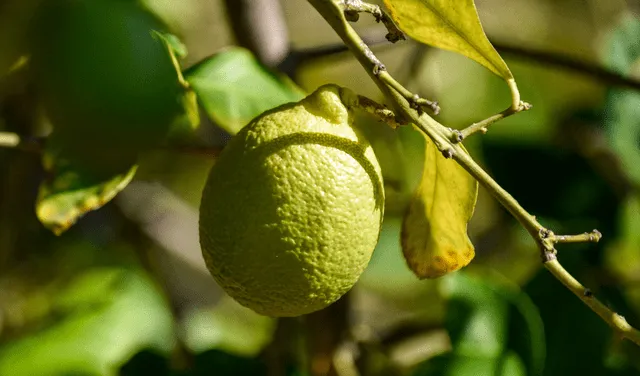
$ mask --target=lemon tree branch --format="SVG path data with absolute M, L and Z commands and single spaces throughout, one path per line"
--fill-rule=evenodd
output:
M 341 38 L 386 97 L 391 101 L 399 115 L 415 124 L 417 128 L 429 137 L 444 156 L 453 159 L 477 180 L 523 225 L 539 246 L 544 265 L 558 280 L 568 288 L 621 336 L 640 345 L 640 331 L 630 326 L 623 317 L 614 312 L 596 298 L 559 264 L 556 255 L 555 243 L 571 241 L 597 241 L 601 237 L 595 231 L 590 235 L 566 236 L 563 240 L 544 227 L 466 153 L 458 143 L 460 134 L 439 123 L 425 113 L 415 109 L 408 97 L 410 92 L 394 80 L 390 80 L 384 66 L 349 24 L 345 16 L 345 2 L 340 0 L 308 0 L 325 19 Z M 498 120 L 490 118 L 484 126 L 475 126 L 466 132 L 471 134 Z M 503 113 L 502 118 L 511 114 Z
M 33 152 L 37 152 L 41 150 L 43 143 L 43 139 L 39 138 L 30 138 L 21 136 L 15 133 L 9 132 L 0 132 L 0 148 L 13 148 L 21 150 Z

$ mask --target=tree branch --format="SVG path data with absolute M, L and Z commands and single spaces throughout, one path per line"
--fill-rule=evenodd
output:
M 606 68 L 600 65 L 586 62 L 564 55 L 549 51 L 535 50 L 520 46 L 514 46 L 500 41 L 496 41 L 490 38 L 492 44 L 500 54 L 510 55 L 514 59 L 526 60 L 527 62 L 563 69 L 579 74 L 587 76 L 603 84 L 611 86 L 618 86 L 640 91 L 640 80 L 627 77 L 619 73 Z M 318 58 L 334 55 L 348 51 L 347 46 L 337 45 L 330 45 L 296 51 L 292 51 L 300 64 Z M 386 44 L 387 40 L 383 38 L 370 38 L 363 38 L 366 43 L 371 46 L 377 46 Z
M 566 69 L 578 73 L 589 76 L 605 84 L 624 87 L 636 90 L 640 90 L 640 81 L 626 77 L 623 75 L 596 64 L 593 64 L 572 58 L 568 56 L 559 54 L 553 52 L 529 49 L 525 47 L 515 46 L 492 40 L 493 46 L 501 53 L 514 57 L 541 64 L 547 66 L 551 65 L 560 68 Z
M 12 132 L 0 132 L 0 148 L 14 148 L 20 150 L 31 152 L 39 152 L 43 149 L 44 140 L 43 138 L 29 137 L 24 137 Z
M 308 0 L 333 28 L 371 77 L 386 97 L 390 100 L 401 115 L 416 125 L 416 127 L 432 139 L 439 151 L 446 157 L 452 158 L 467 171 L 495 197 L 523 226 L 538 244 L 545 267 L 562 283 L 577 295 L 582 301 L 599 315 L 620 335 L 640 345 L 640 332 L 632 327 L 619 315 L 612 311 L 598 300 L 558 263 L 554 246 L 558 241 L 549 230 L 545 228 L 530 214 L 465 152 L 461 146 L 451 141 L 456 134 L 424 113 L 416 110 L 406 98 L 406 89 L 398 90 L 379 76 L 389 74 L 384 70 L 384 66 L 347 22 L 344 13 L 344 3 L 339 0 Z
M 289 49 L 289 39 L 287 27 L 279 0 L 225 0 L 226 8 L 236 40 L 242 46 L 251 50 L 261 62 L 268 66 L 273 67 L 280 63 L 287 56 Z

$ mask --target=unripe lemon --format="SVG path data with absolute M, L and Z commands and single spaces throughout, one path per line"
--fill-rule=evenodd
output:
M 160 142 L 166 134 L 175 116 L 181 112 L 180 94 L 183 90 L 178 79 L 178 75 L 165 44 L 153 33 L 165 31 L 164 25 L 134 0 L 45 0 L 33 20 L 31 35 L 31 63 L 37 87 L 45 108 L 60 136 L 74 139 L 76 145 L 87 144 L 89 149 L 106 146 L 113 150 L 123 147 L 132 148 L 146 147 Z
M 380 168 L 370 145 L 352 126 L 353 116 L 342 101 L 353 97 L 353 93 L 332 84 L 320 88 L 300 102 L 284 105 L 263 114 L 244 127 L 228 144 L 213 167 L 203 192 L 200 210 L 200 243 L 207 266 L 214 278 L 225 291 L 243 305 L 267 316 L 297 316 L 319 310 L 334 302 L 348 291 L 356 282 L 368 263 L 379 236 L 383 213 L 384 195 Z

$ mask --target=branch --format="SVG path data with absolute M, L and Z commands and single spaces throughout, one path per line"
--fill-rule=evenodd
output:
M 519 107 L 517 108 L 510 107 L 500 113 L 499 113 L 479 122 L 475 123 L 460 131 L 455 132 L 457 136 L 451 141 L 456 143 L 462 141 L 469 136 L 477 132 L 486 133 L 488 129 L 487 127 L 492 124 L 498 121 L 515 114 L 524 111 L 526 111 L 532 108 L 532 105 L 526 102 L 521 101 Z
M 461 146 L 451 140 L 456 138 L 456 133 L 422 112 L 417 111 L 406 97 L 407 90 L 403 88 L 398 90 L 396 84 L 389 84 L 389 80 L 381 79 L 387 74 L 383 65 L 347 22 L 344 13 L 344 3 L 340 0 L 308 0 L 334 29 L 383 93 L 394 105 L 401 116 L 415 124 L 417 128 L 431 138 L 440 152 L 446 157 L 452 158 L 467 171 L 495 197 L 522 225 L 538 244 L 545 267 L 562 283 L 577 295 L 588 306 L 605 320 L 620 335 L 640 345 L 640 332 L 632 327 L 619 315 L 612 311 L 599 301 L 558 263 L 554 246 L 560 239 L 544 227 L 467 154 Z M 594 232 L 589 240 L 599 239 L 598 233 Z M 571 237 L 570 240 L 578 240 L 578 237 Z
M 0 132 L 0 148 L 12 148 L 25 151 L 37 153 L 43 152 L 46 138 L 40 137 L 31 137 L 23 136 L 10 132 Z M 158 150 L 170 151 L 178 153 L 186 154 L 210 156 L 218 156 L 221 152 L 224 146 L 205 146 L 183 145 L 162 145 L 155 148 Z M 385 119 L 389 118 L 390 114 L 384 113 Z
M 279 0 L 225 0 L 225 5 L 235 37 L 240 45 L 247 48 L 253 52 L 261 62 L 271 67 L 276 66 L 286 57 L 290 44 L 286 22 Z
M 592 77 L 605 84 L 625 87 L 636 90 L 640 90 L 640 81 L 626 77 L 623 75 L 598 65 L 589 63 L 572 58 L 568 56 L 546 51 L 535 50 L 527 48 L 514 46 L 491 40 L 493 45 L 499 52 L 518 58 L 524 59 L 547 66 L 551 65 L 569 70 Z
M 44 143 L 44 139 L 35 137 L 27 137 L 21 136 L 15 133 L 9 132 L 0 132 L 0 148 L 14 148 L 20 150 L 31 152 L 39 152 L 42 150 Z
M 567 70 L 587 76 L 600 82 L 600 83 L 612 86 L 618 86 L 636 90 L 640 90 L 640 80 L 630 78 L 599 65 L 586 62 L 564 55 L 548 51 L 534 50 L 523 47 L 518 47 L 498 41 L 496 41 L 490 38 L 492 44 L 500 54 L 510 55 L 515 59 L 525 60 L 530 63 L 545 65 L 545 67 L 553 67 Z M 300 63 L 304 63 L 322 57 L 334 55 L 348 51 L 348 47 L 341 45 L 328 45 L 312 48 L 292 51 Z M 370 37 L 362 39 L 370 46 L 378 46 L 387 43 L 387 39 Z M 423 47 L 426 45 L 418 44 Z
M 550 260 L 543 265 L 561 282 L 588 306 L 598 315 L 623 338 L 627 338 L 636 344 L 640 346 L 640 331 L 630 326 L 624 317 L 614 312 L 594 297 L 592 292 L 586 288 L 569 273 L 562 266 L 557 260 Z
M 388 30 L 388 33 L 385 37 L 388 41 L 394 43 L 401 40 L 405 40 L 406 38 L 404 34 L 393 21 L 392 18 L 377 5 L 370 4 L 362 1 L 363 0 L 345 0 L 343 4 L 345 18 L 352 22 L 358 21 L 359 17 L 359 13 L 365 12 L 373 15 L 377 22 L 382 22 Z

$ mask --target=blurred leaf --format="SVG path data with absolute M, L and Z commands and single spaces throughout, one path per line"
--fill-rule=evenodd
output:
M 515 375 L 541 375 L 545 359 L 544 329 L 538 311 L 529 298 L 516 287 L 504 281 L 486 277 L 482 278 L 472 277 L 462 272 L 443 277 L 443 294 L 448 300 L 445 325 L 451 339 L 452 352 L 438 358 L 426 361 L 424 367 L 419 375 L 448 375 L 465 374 Z
M 502 360 L 500 367 L 500 371 L 495 374 L 503 376 L 529 376 L 534 375 L 527 372 L 523 363 L 518 354 L 511 352 L 505 355 Z
M 409 36 L 423 43 L 440 48 L 457 52 L 474 60 L 505 80 L 512 80 L 513 76 L 505 63 L 486 37 L 479 19 L 473 0 L 384 0 L 385 5 L 389 8 L 392 17 Z
M 634 181 L 640 182 L 640 94 L 636 91 L 628 89 L 616 89 L 609 90 L 605 112 L 605 124 L 610 142 L 613 148 L 618 154 L 627 172 Z M 640 19 L 633 17 L 626 17 L 612 34 L 609 44 L 608 54 L 605 58 L 606 64 L 612 69 L 624 75 L 637 75 L 640 71 L 638 70 L 640 54 Z
M 189 314 L 185 321 L 185 343 L 193 352 L 198 353 L 214 349 L 241 356 L 256 356 L 271 341 L 275 326 L 275 319 L 260 315 L 240 305 L 230 298 L 225 297 L 214 309 L 200 309 Z
M 445 158 L 437 149 L 431 140 L 426 139 L 423 171 L 421 181 L 405 215 L 401 235 L 403 252 L 410 268 L 420 278 L 436 278 L 466 266 L 474 258 L 474 248 L 467 234 L 467 224 L 473 215 L 478 189 L 478 182 L 453 160 Z
M 25 56 L 28 52 L 28 44 L 26 40 L 29 23 L 34 12 L 37 7 L 42 0 L 11 0 L 0 3 L 0 52 L 0 79 L 18 67 L 22 60 L 24 63 Z
M 249 51 L 239 48 L 234 48 L 207 59 L 185 72 L 186 78 L 197 94 L 200 102 L 211 119 L 231 134 L 235 134 L 253 118 L 265 111 L 283 104 L 300 100 L 305 95 L 285 78 L 272 73 L 260 64 Z
M 210 350 L 195 356 L 194 362 L 191 370 L 180 376 L 208 376 L 212 375 L 219 376 L 264 376 L 268 375 L 267 369 L 264 363 L 258 358 L 249 358 L 226 353 L 218 350 Z
M 609 269 L 619 276 L 632 281 L 640 275 L 640 197 L 636 196 L 630 196 L 625 203 L 621 205 L 621 210 L 619 222 L 621 233 L 619 237 L 611 244 L 606 253 L 606 263 Z
M 448 276 L 444 281 L 443 288 L 445 297 L 449 298 L 445 326 L 449 332 L 454 353 L 462 356 L 496 358 L 503 354 L 506 348 L 509 313 L 509 302 L 491 286 L 478 279 L 471 278 L 463 273 L 458 273 Z
M 498 375 L 499 359 L 482 357 L 463 356 L 449 353 L 431 359 L 423 364 L 414 372 L 413 376 L 493 376 Z
M 525 290 L 539 309 L 541 318 L 545 325 L 546 359 L 543 375 L 548 376 L 571 375 L 596 375 L 603 376 L 612 374 L 604 367 L 604 358 L 613 333 L 607 325 L 549 273 L 543 268 L 530 283 L 525 286 Z M 566 252 L 561 259 L 563 266 L 578 278 L 585 273 L 593 273 L 593 268 L 584 264 L 585 255 L 581 252 Z M 606 298 L 603 294 L 598 294 L 598 298 Z
M 43 164 L 46 170 L 50 175 L 45 181 L 41 183 L 36 204 L 36 214 L 43 225 L 59 235 L 70 227 L 81 217 L 88 212 L 102 207 L 129 184 L 135 174 L 137 166 L 130 163 L 126 157 L 122 160 L 115 158 L 111 159 L 107 156 L 90 154 L 84 156 L 71 152 L 68 144 L 56 135 L 51 135 L 48 140 L 43 156 Z M 95 158 L 96 165 L 92 164 Z
M 174 346 L 174 338 L 172 316 L 169 309 L 151 281 L 140 270 L 112 267 L 94 267 L 76 275 L 60 292 L 54 303 L 54 318 L 45 328 L 0 347 L 0 375 L 7 376 L 73 375 L 94 375 L 105 376 L 116 375 L 121 365 L 142 349 L 150 349 L 167 355 Z

